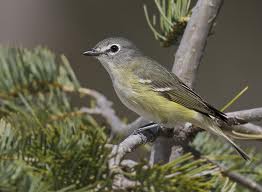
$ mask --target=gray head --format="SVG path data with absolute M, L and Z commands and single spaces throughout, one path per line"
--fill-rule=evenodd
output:
M 133 58 L 141 55 L 140 51 L 139 51 L 133 43 L 128 40 L 124 38 L 119 38 L 115 37 L 117 38 L 108 38 L 101 41 L 91 49 L 83 53 L 84 55 L 89 56 L 93 56 L 99 60 L 106 68 L 115 67 L 123 67 L 129 63 Z

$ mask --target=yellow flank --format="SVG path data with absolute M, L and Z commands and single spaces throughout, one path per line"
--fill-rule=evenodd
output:
M 145 92 L 144 88 L 139 88 L 138 87 L 137 92 L 139 91 L 141 93 L 134 97 L 134 99 L 142 106 L 143 110 L 151 114 L 152 114 L 152 118 L 161 123 L 166 124 L 173 125 L 178 122 L 194 122 L 197 115 L 197 112 L 194 111 L 174 102 L 169 100 L 162 96 L 158 93 L 148 89 Z
M 199 113 L 193 110 L 187 108 L 181 105 L 169 100 L 162 96 L 157 92 L 153 91 L 150 85 L 144 84 L 139 83 L 139 78 L 135 75 L 129 70 L 125 69 L 126 70 L 114 75 L 122 75 L 126 76 L 119 79 L 125 78 L 125 82 L 116 82 L 120 89 L 116 90 L 117 93 L 123 103 L 132 110 L 144 117 L 155 122 L 161 123 L 167 125 L 173 125 L 178 122 L 187 122 L 196 123 L 197 119 Z

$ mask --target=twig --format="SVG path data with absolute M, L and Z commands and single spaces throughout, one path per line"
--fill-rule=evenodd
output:
M 67 92 L 77 92 L 82 95 L 89 96 L 93 97 L 96 101 L 96 107 L 94 108 L 82 107 L 80 113 L 97 114 L 98 114 L 104 117 L 110 126 L 112 130 L 112 132 L 125 135 L 128 133 L 128 128 L 124 122 L 122 122 L 120 118 L 116 115 L 115 111 L 112 107 L 112 102 L 109 100 L 102 94 L 97 91 L 90 89 L 86 88 L 82 88 L 76 89 L 75 87 L 71 86 L 67 86 L 59 84 L 57 84 L 53 86 L 55 86 L 60 88 Z
M 262 192 L 262 186 L 257 183 L 249 178 L 246 177 L 238 173 L 230 171 L 229 169 L 222 165 L 214 161 L 209 159 L 207 157 L 203 157 L 205 158 L 210 162 L 215 165 L 220 169 L 221 174 L 227 177 L 231 180 L 241 185 L 246 188 L 252 190 L 250 191 L 258 192 Z
M 125 167 L 131 169 L 138 165 L 139 164 L 135 161 L 128 159 L 130 160 L 125 160 L 125 159 L 121 161 L 121 167 Z
M 249 178 L 245 177 L 239 173 L 233 172 L 229 169 L 215 161 L 208 158 L 209 157 L 203 156 L 202 156 L 201 152 L 194 148 L 190 146 L 187 146 L 187 152 L 191 152 L 196 158 L 202 158 L 206 159 L 209 162 L 213 164 L 219 168 L 219 170 L 223 176 L 227 177 L 231 180 L 235 182 L 252 191 L 258 192 L 262 192 L 262 186 Z
M 166 156 L 169 160 L 169 161 L 173 160 L 182 154 L 183 148 L 188 147 L 187 144 L 192 141 L 194 137 L 198 132 L 202 130 L 202 129 L 194 127 L 189 123 L 185 125 L 177 126 L 176 129 L 172 129 L 172 132 L 167 133 L 165 136 L 172 137 L 172 141 L 166 137 L 164 138 L 156 138 L 159 140 L 155 142 L 153 147 L 157 147 L 157 149 L 161 151 L 161 156 L 155 156 L 156 148 L 152 153 L 150 159 L 150 163 L 151 165 L 157 162 L 164 163 L 162 159 L 156 159 L 159 157 Z M 262 127 L 249 123 L 246 124 L 235 126 L 228 127 L 224 127 L 225 130 L 230 131 L 234 131 L 242 133 L 255 134 L 262 134 Z M 256 112 L 260 113 L 260 110 L 254 109 L 246 110 L 235 112 L 228 113 L 233 117 L 232 114 L 236 115 L 238 118 L 242 113 L 241 119 L 246 120 L 254 120 L 251 116 L 246 113 L 252 114 L 256 117 Z M 145 120 L 139 117 L 137 120 L 127 126 L 130 128 L 135 129 L 131 126 L 136 126 L 141 124 Z M 126 148 L 132 148 L 132 151 L 136 147 L 140 145 L 140 140 L 137 140 L 138 144 L 133 143 L 136 142 L 134 139 L 131 146 Z M 171 152 L 159 147 L 165 147 L 169 146 L 171 147 L 169 149 L 170 151 L 172 146 L 172 152 L 170 156 L 167 155 Z M 121 151 L 121 154 L 118 159 L 118 162 L 129 150 Z M 161 144 L 165 143 L 165 145 L 160 145 L 159 142 L 160 140 Z M 127 139 L 133 140 L 132 139 L 128 137 Z M 155 125 L 156 127 L 159 125 Z M 258 118 L 255 119 L 259 120 Z
M 126 189 L 134 187 L 139 184 L 129 180 L 121 174 L 120 163 L 126 167 L 132 168 L 137 163 L 132 161 L 131 162 L 127 161 L 121 162 L 125 155 L 135 149 L 141 145 L 152 141 L 161 135 L 161 129 L 157 129 L 160 130 L 156 132 L 146 131 L 142 132 L 139 134 L 133 134 L 128 137 L 122 142 L 118 145 L 113 147 L 112 154 L 111 152 L 112 157 L 109 162 L 109 166 L 112 173 L 116 173 L 114 180 L 114 189 Z M 262 192 L 262 186 L 250 179 L 245 177 L 240 174 L 233 172 L 223 166 L 212 160 L 207 157 L 201 157 L 201 153 L 196 149 L 189 146 L 185 149 L 189 151 L 198 158 L 202 158 L 206 159 L 213 164 L 217 166 L 222 174 L 230 179 L 251 190 L 258 192 Z
M 262 139 L 262 127 L 259 126 L 251 123 L 247 123 L 245 124 L 232 126 L 222 125 L 221 128 L 228 133 L 228 134 L 237 139 Z M 262 120 L 262 108 L 253 108 L 255 109 L 251 109 L 233 112 L 227 113 L 227 116 L 233 119 L 239 119 L 243 120 L 247 122 L 258 121 Z
M 148 120 L 146 120 L 142 117 L 137 118 L 136 120 L 129 124 L 125 124 L 116 114 L 114 109 L 112 107 L 112 102 L 109 100 L 102 94 L 97 91 L 90 89 L 84 88 L 82 88 L 78 91 L 82 94 L 92 96 L 96 101 L 96 107 L 94 108 L 83 107 L 81 108 L 81 112 L 82 112 L 90 114 L 98 114 L 105 118 L 111 129 L 114 133 L 125 135 L 129 135 L 133 132 L 138 128 L 148 123 Z
M 130 180 L 125 177 L 121 174 L 116 174 L 118 175 L 115 175 L 113 183 L 113 189 L 118 190 L 124 190 L 124 191 L 130 188 L 133 188 L 137 186 L 138 184 L 137 182 L 133 181 Z
M 248 122 L 261 121 L 262 119 L 262 107 L 258 108 L 251 109 L 232 112 L 227 113 L 227 114 L 229 117 L 233 117 L 237 118 L 242 119 Z
M 113 149 L 111 153 L 112 157 L 112 158 L 109 163 L 111 168 L 112 168 L 119 165 L 123 157 L 128 153 L 139 146 L 148 142 L 151 141 L 151 135 L 141 134 L 133 134 L 129 136 L 123 141 L 118 145 L 113 147 Z
M 223 175 L 226 176 L 237 183 L 238 183 L 244 187 L 245 187 L 251 190 L 251 191 L 258 192 L 262 192 L 262 186 L 257 183 L 254 181 L 237 173 L 235 173 L 223 168 L 220 164 L 219 167 L 220 165 L 220 169 Z
M 128 130 L 126 124 L 123 122 L 121 120 L 116 114 L 114 109 L 112 107 L 112 102 L 108 100 L 105 96 L 98 92 L 94 90 L 84 88 L 86 89 L 83 89 L 82 87 L 81 91 L 82 95 L 83 93 L 85 94 L 93 97 L 96 101 L 96 107 L 94 108 L 89 108 L 85 107 L 81 108 L 81 111 L 86 113 L 93 114 L 98 114 L 102 115 L 110 126 L 113 132 L 126 135 L 126 133 Z
M 82 88 L 81 90 L 81 94 L 90 95 L 96 99 L 97 105 L 95 108 L 83 108 L 82 112 L 99 114 L 106 118 L 106 119 L 114 131 L 118 132 L 127 133 L 136 129 L 144 125 L 147 121 L 141 117 L 131 123 L 127 125 L 122 122 L 115 113 L 112 107 L 112 103 L 104 96 L 100 93 L 96 91 Z M 112 146 L 112 157 L 109 163 L 111 169 L 110 170 L 115 173 L 116 170 L 119 170 L 120 163 L 126 154 L 130 152 L 139 146 L 154 140 L 161 134 L 161 128 L 160 131 L 155 134 L 151 132 L 146 131 L 139 134 L 133 134 L 128 137 L 122 142 L 117 146 Z M 181 154 L 183 143 L 186 143 L 193 139 L 194 135 L 201 130 L 193 127 L 189 124 L 186 126 L 176 127 L 177 129 L 173 130 L 172 135 L 174 135 L 174 140 L 178 145 L 173 145 L 173 152 L 171 157 L 170 155 L 170 160 L 174 159 Z M 236 117 L 242 119 L 246 121 L 258 121 L 262 119 L 262 108 L 256 108 L 252 109 L 227 113 L 228 116 L 232 117 Z M 255 182 L 240 175 L 239 174 L 227 171 L 227 169 L 223 169 L 222 172 L 223 174 L 236 182 L 248 188 L 258 192 L 262 191 L 260 186 Z M 122 175 L 120 171 L 115 175 L 114 180 L 114 188 L 121 189 L 127 189 L 138 185 L 138 183 L 131 181 Z M 262 128 L 258 126 L 249 123 L 244 125 L 229 127 L 226 129 L 233 130 L 239 132 L 245 133 L 260 134 L 262 133 Z M 125 162 L 124 166 L 130 166 L 129 162 Z M 159 128 L 157 124 L 154 128 Z M 164 140 L 168 140 L 165 137 Z
M 118 145 L 113 147 L 111 154 L 111 159 L 109 160 L 109 164 L 110 170 L 113 174 L 117 174 L 115 175 L 113 184 L 115 189 L 125 189 L 136 186 L 137 184 L 138 183 L 129 180 L 122 175 L 121 172 L 119 165 L 120 165 L 121 161 L 127 153 L 131 152 L 139 146 L 146 143 L 151 142 L 157 138 L 160 134 L 161 132 L 158 126 L 156 126 L 154 131 L 151 130 L 153 129 L 143 131 L 138 134 L 133 134 L 129 136 L 123 141 Z
M 129 136 L 118 145 L 113 147 L 111 154 L 112 157 L 109 164 L 110 164 L 110 167 L 114 167 L 114 165 L 118 166 L 125 155 L 130 152 L 134 149 L 143 144 L 154 141 L 161 133 L 161 130 L 159 126 L 157 125 L 154 127 L 153 127 L 149 130 L 142 131 L 138 133 L 139 134 L 134 133 Z
M 126 154 L 132 151 L 141 145 L 147 143 L 156 139 L 161 134 L 158 131 L 157 134 L 152 134 L 152 132 L 143 132 L 139 134 L 133 134 L 128 137 L 122 142 L 117 146 L 113 146 L 112 151 L 112 157 L 109 162 L 110 170 L 114 173 L 118 171 L 114 178 L 114 188 L 119 189 L 127 189 L 138 185 L 138 183 L 131 181 L 122 175 L 120 169 L 120 163 Z M 188 124 L 185 126 L 176 127 L 171 133 L 173 136 L 172 141 L 175 141 L 176 145 L 173 145 L 173 154 L 169 157 L 171 161 L 181 154 L 183 143 L 187 143 L 194 138 L 195 134 L 201 130 L 191 126 L 191 124 Z M 103 111 L 107 111 L 114 110 L 106 103 L 112 103 L 108 101 L 105 102 L 107 99 L 96 92 L 91 92 L 93 97 L 98 99 L 97 103 L 100 109 L 83 109 L 84 112 L 91 113 L 95 112 L 107 117 L 107 119 L 113 118 L 119 118 L 113 113 L 103 113 Z M 256 108 L 254 109 L 246 110 L 228 113 L 231 117 L 237 117 L 247 121 L 250 120 L 262 120 L 258 118 L 261 112 L 261 108 Z M 262 128 L 249 123 L 244 125 L 230 127 L 234 130 L 246 133 L 262 133 Z M 140 117 L 133 122 L 127 125 L 118 124 L 119 121 L 111 121 L 111 122 L 118 122 L 114 126 L 123 126 L 124 130 L 134 130 L 143 125 L 148 121 Z M 243 178 L 234 173 L 228 172 L 223 172 L 234 181 Z M 247 179 L 243 185 L 248 185 L 252 183 L 252 180 Z M 252 184 L 253 188 L 258 188 L 261 186 Z M 163 138 L 163 141 L 171 142 L 167 138 Z M 151 159 L 150 163 L 153 164 L 156 159 L 153 160 Z M 157 124 L 154 128 L 160 127 Z M 108 107 L 111 109 L 106 109 Z M 125 166 L 130 166 L 126 164 Z
M 193 13 L 189 20 L 178 49 L 175 55 L 175 59 L 172 71 L 180 77 L 188 86 L 193 87 L 195 83 L 197 73 L 204 51 L 210 30 L 224 0 L 198 0 L 196 5 L 193 9 Z
M 193 10 L 192 16 L 190 18 L 183 35 L 179 46 L 175 56 L 175 59 L 172 71 L 185 83 L 190 87 L 194 87 L 195 82 L 197 73 L 204 51 L 210 30 L 224 0 L 198 0 Z M 172 147 L 171 154 L 167 156 L 170 156 L 174 157 L 179 155 L 178 150 L 182 155 L 183 151 L 179 145 L 176 148 L 171 146 L 178 144 L 175 142 L 167 145 L 167 144 L 157 140 L 157 145 L 153 147 L 151 153 L 155 155 L 155 159 L 161 159 L 165 161 L 172 160 L 167 158 L 166 155 L 170 149 Z M 159 154 L 160 150 L 166 150 L 166 152 Z M 165 154 L 164 156 L 160 154 Z
M 231 127 L 230 130 L 235 131 L 240 133 L 255 134 L 262 134 L 262 127 L 251 123 L 247 123 L 247 124 L 235 126 Z

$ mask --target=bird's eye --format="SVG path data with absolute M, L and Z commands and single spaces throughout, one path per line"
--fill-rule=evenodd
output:
M 115 53 L 119 51 L 119 47 L 117 45 L 113 45 L 110 47 L 110 51 L 113 53 Z

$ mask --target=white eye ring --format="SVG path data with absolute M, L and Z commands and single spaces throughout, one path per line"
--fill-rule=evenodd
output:
M 114 55 L 120 51 L 120 45 L 118 44 L 112 44 L 111 46 L 110 44 L 109 51 L 110 49 L 109 53 L 112 55 Z

